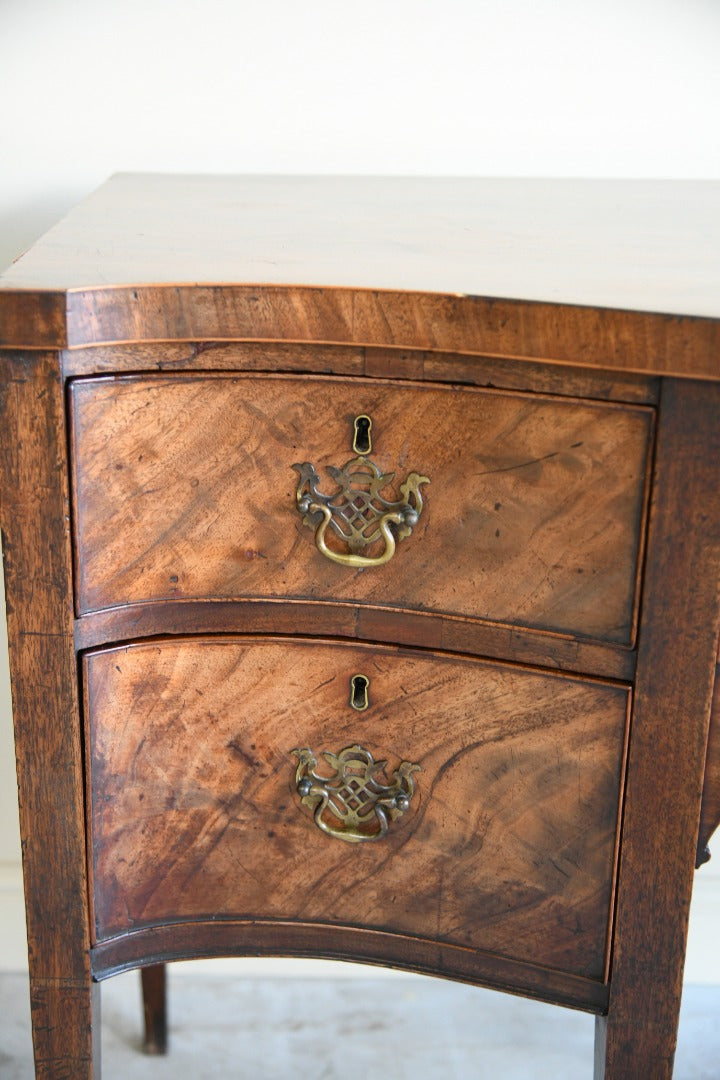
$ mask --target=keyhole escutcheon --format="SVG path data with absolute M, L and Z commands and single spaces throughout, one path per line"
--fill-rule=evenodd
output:
M 363 413 L 355 418 L 354 425 L 353 452 L 362 455 L 366 455 L 370 453 L 372 449 L 371 433 L 372 425 L 372 419 Z
M 369 705 L 369 678 L 361 674 L 355 674 L 350 681 L 350 706 L 357 711 L 363 711 L 367 709 Z

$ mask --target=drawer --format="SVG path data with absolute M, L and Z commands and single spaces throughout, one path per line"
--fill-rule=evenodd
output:
M 653 413 L 649 408 L 518 393 L 376 380 L 218 374 L 80 379 L 71 384 L 77 596 L 79 613 L 140 602 L 200 598 L 332 601 L 524 626 L 627 645 L 632 643 Z M 398 542 L 391 562 L 373 567 L 340 565 L 317 550 L 318 530 L 296 510 L 297 465 L 313 464 L 326 495 L 339 488 L 326 469 L 341 469 L 353 456 L 354 419 L 362 414 L 373 419 L 371 461 L 389 481 L 382 493 L 388 501 L 400 500 L 400 486 L 411 473 L 430 479 L 419 487 L 424 505 L 411 534 Z M 362 557 L 375 558 L 386 550 L 380 540 Z M 329 529 L 329 548 L 340 543 Z
M 203 638 L 156 641 L 94 651 L 83 658 L 88 739 L 92 888 L 96 940 L 174 921 L 248 918 L 367 928 L 449 943 L 603 980 L 606 969 L 625 752 L 629 691 L 621 686 L 488 662 L 389 647 L 271 638 Z M 369 680 L 367 709 L 351 705 L 351 679 L 358 674 Z M 325 794 L 342 812 L 328 809 L 312 776 L 333 788 Z M 348 831 L 373 839 L 347 843 Z M 372 784 L 372 763 L 382 763 Z M 355 705 L 366 704 L 355 686 Z M 345 782 L 344 804 L 335 793 Z M 332 765 L 322 753 L 340 755 Z

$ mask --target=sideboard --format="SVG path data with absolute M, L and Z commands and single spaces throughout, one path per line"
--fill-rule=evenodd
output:
M 122 969 L 145 968 L 148 1003 L 169 960 L 246 954 L 342 958 L 450 977 L 585 1010 L 596 1015 L 595 1078 L 671 1077 L 693 875 L 720 816 L 720 722 L 713 706 L 720 612 L 720 183 L 118 175 L 73 211 L 0 279 L 2 522 L 37 1077 L 99 1077 L 99 983 Z

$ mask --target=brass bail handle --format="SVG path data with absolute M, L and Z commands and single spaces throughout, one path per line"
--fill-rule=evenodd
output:
M 350 843 L 368 842 L 380 839 L 386 835 L 392 822 L 400 817 L 408 810 L 415 787 L 413 773 L 421 770 L 419 765 L 403 761 L 394 772 L 390 782 L 383 782 L 386 761 L 375 761 L 371 752 L 358 744 L 343 748 L 339 753 L 324 752 L 322 756 L 332 771 L 327 777 L 319 773 L 317 757 L 309 747 L 297 748 L 291 751 L 298 761 L 295 773 L 295 784 L 302 803 L 311 813 L 315 824 L 326 835 Z
M 377 465 L 367 456 L 372 450 L 372 418 L 366 414 L 359 414 L 353 421 L 353 451 L 357 455 L 340 468 L 328 465 L 327 472 L 337 485 L 337 490 L 328 495 L 319 490 L 320 477 L 311 462 L 295 463 L 292 467 L 299 475 L 296 493 L 296 504 L 306 526 L 314 529 L 316 548 L 327 558 L 342 565 L 360 568 L 380 566 L 390 561 L 395 553 L 397 542 L 410 535 L 422 512 L 423 502 L 420 486 L 430 483 L 429 477 L 412 471 L 399 487 L 400 498 L 387 498 L 383 493 L 393 482 L 395 473 L 383 474 Z M 346 546 L 345 552 L 329 546 L 326 540 L 327 529 Z M 369 556 L 362 552 L 381 539 L 385 545 L 379 555 Z
M 321 755 L 332 771 L 328 776 L 319 772 L 317 757 L 309 747 L 293 749 L 290 753 L 297 758 L 295 785 L 303 806 L 310 810 L 315 826 L 327 835 L 346 842 L 357 843 L 380 839 L 387 834 L 390 824 L 408 810 L 415 788 L 413 774 L 421 769 L 419 765 L 403 760 L 388 783 L 385 773 L 386 761 L 375 761 L 371 752 L 359 744 L 353 744 L 335 754 L 326 751 Z M 351 676 L 349 707 L 361 713 L 369 707 L 370 678 L 358 673 Z

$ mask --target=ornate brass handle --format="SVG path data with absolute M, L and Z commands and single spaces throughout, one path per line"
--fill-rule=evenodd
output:
M 297 463 L 292 466 L 299 474 L 296 496 L 297 508 L 302 515 L 304 524 L 315 529 L 315 544 L 324 556 L 343 565 L 355 567 L 378 566 L 388 562 L 394 555 L 397 541 L 409 536 L 419 519 L 423 505 L 420 486 L 430 482 L 428 477 L 412 471 L 400 487 L 401 499 L 393 501 L 384 498 L 381 493 L 394 479 L 394 473 L 384 474 L 367 456 L 359 455 L 346 463 L 341 469 L 330 466 L 326 470 L 338 485 L 338 490 L 329 496 L 318 490 L 320 479 L 312 463 Z M 325 538 L 328 527 L 348 546 L 349 552 L 336 551 L 328 546 Z M 382 537 L 385 546 L 380 555 L 371 557 L 359 553 Z
M 340 751 L 337 755 L 327 752 L 321 754 L 335 772 L 329 778 L 316 773 L 317 757 L 308 747 L 291 751 L 298 759 L 295 777 L 296 786 L 303 805 L 312 811 L 315 825 L 328 835 L 347 842 L 356 843 L 379 839 L 386 835 L 391 821 L 403 815 L 408 808 L 415 788 L 412 774 L 420 769 L 419 765 L 403 761 L 393 775 L 393 784 L 383 784 L 378 777 L 385 769 L 386 761 L 375 762 L 369 751 L 356 744 Z

